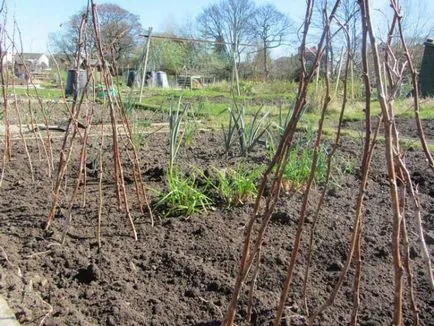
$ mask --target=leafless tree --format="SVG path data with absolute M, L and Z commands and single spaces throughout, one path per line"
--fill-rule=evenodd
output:
M 112 67 L 116 67 L 119 62 L 127 59 L 132 50 L 139 42 L 139 36 L 143 31 L 142 27 L 139 20 L 139 16 L 135 15 L 115 4 L 105 3 L 98 6 L 100 30 L 101 30 L 101 41 L 106 52 L 104 54 L 108 62 Z M 60 34 L 51 35 L 51 43 L 55 51 L 64 55 L 69 62 L 73 63 L 76 56 L 80 23 L 85 12 L 83 8 L 80 12 L 72 16 L 63 28 L 65 31 Z M 92 26 L 92 19 L 88 20 L 86 38 L 83 45 L 90 57 L 84 59 L 92 59 L 96 54 L 96 46 L 95 35 Z
M 198 24 L 202 35 L 207 38 L 211 38 L 217 41 L 223 41 L 229 43 L 223 49 L 230 59 L 235 56 L 239 56 L 242 50 L 242 43 L 248 41 L 251 36 L 251 22 L 254 16 L 255 10 L 254 2 L 250 0 L 222 0 L 221 2 L 210 5 L 204 9 L 198 18 Z
M 266 4 L 257 8 L 253 17 L 251 28 L 253 35 L 257 40 L 261 42 L 261 51 L 263 51 L 264 80 L 267 80 L 269 76 L 268 57 L 268 53 L 270 49 L 281 46 L 286 39 L 293 25 L 292 21 L 284 14 L 277 9 L 275 5 L 271 4 Z

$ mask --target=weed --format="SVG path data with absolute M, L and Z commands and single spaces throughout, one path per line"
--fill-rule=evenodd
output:
M 167 185 L 168 189 L 167 193 L 158 195 L 160 198 L 156 206 L 161 207 L 165 210 L 165 216 L 167 217 L 186 216 L 187 217 L 202 210 L 206 210 L 212 207 L 212 201 L 204 192 L 204 191 L 197 186 L 196 177 L 193 173 L 191 176 L 182 175 L 177 169 L 173 168 L 167 175 Z
M 197 129 L 196 113 L 194 109 L 190 109 L 184 125 L 184 134 L 183 136 L 185 145 L 189 146 L 193 144 L 195 137 Z
M 304 148 L 298 144 L 290 150 L 288 161 L 284 169 L 282 180 L 282 186 L 285 191 L 298 191 L 302 189 L 309 179 L 313 157 L 314 149 L 312 148 Z M 315 182 L 320 182 L 325 180 L 327 168 L 327 158 L 325 150 L 321 149 L 319 153 L 315 174 Z
M 253 94 L 253 91 L 255 84 L 253 81 L 241 81 L 240 84 L 241 93 L 244 94 L 250 95 Z
M 353 174 L 354 172 L 355 167 L 356 163 L 355 164 L 355 159 L 349 155 L 345 155 L 343 154 L 339 156 L 339 163 L 338 165 L 341 173 L 348 174 Z
M 144 131 L 146 131 L 144 130 L 152 124 L 149 120 L 136 120 L 133 124 L 132 139 L 133 145 L 134 143 L 135 148 L 140 149 L 144 144 L 145 140 L 147 136 Z

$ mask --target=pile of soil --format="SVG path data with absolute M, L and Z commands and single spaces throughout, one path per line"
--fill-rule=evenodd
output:
M 253 209 L 251 203 L 232 208 L 220 205 L 187 218 L 163 218 L 152 228 L 149 217 L 143 215 L 133 206 L 133 214 L 139 238 L 135 242 L 125 213 L 117 209 L 113 180 L 105 179 L 103 186 L 105 192 L 102 228 L 102 249 L 98 248 L 95 234 L 98 211 L 98 181 L 90 176 L 86 188 L 86 206 L 81 206 L 82 200 L 74 207 L 72 224 L 63 247 L 59 243 L 65 224 L 65 217 L 59 213 L 49 231 L 43 231 L 51 204 L 52 180 L 47 174 L 46 160 L 36 143 L 29 143 L 35 175 L 33 184 L 24 148 L 17 141 L 13 148 L 13 157 L 2 185 L 0 201 L 0 293 L 6 298 L 22 325 L 37 325 L 44 318 L 44 325 L 219 325 L 230 299 L 239 263 L 245 228 Z M 379 145 L 372 167 L 363 218 L 363 269 L 359 325 L 391 325 L 393 310 L 393 276 L 391 246 L 392 219 L 387 176 L 384 165 L 383 147 Z M 314 253 L 307 293 L 310 312 L 324 302 L 330 294 L 349 251 L 349 243 L 355 216 L 355 205 L 360 179 L 358 162 L 350 172 L 335 171 L 316 230 Z M 289 261 L 298 220 L 302 193 L 281 195 L 266 236 L 254 298 L 253 325 L 268 325 L 272 322 Z M 234 166 L 247 159 L 223 156 L 222 138 L 219 133 L 199 132 L 193 144 L 182 147 L 178 163 L 183 169 Z M 410 238 L 410 254 L 414 268 L 413 281 L 421 325 L 434 325 L 434 297 L 424 274 L 426 270 L 417 241 L 416 219 L 411 208 L 406 213 Z M 434 203 L 434 176 L 420 150 L 409 150 L 406 160 L 419 190 L 427 241 L 433 257 Z M 304 238 L 293 282 L 293 288 L 287 301 L 284 325 L 303 325 L 305 312 L 301 300 L 304 270 L 307 254 L 307 243 L 315 206 L 323 185 L 315 186 L 309 205 Z M 157 133 L 149 136 L 140 150 L 143 178 L 150 189 L 164 189 L 167 158 L 167 134 Z M 333 305 L 317 318 L 316 325 L 347 325 L 351 316 L 354 269 L 353 265 Z M 362 150 L 359 143 L 345 138 L 338 154 L 359 161 Z M 246 161 L 254 164 L 267 164 L 265 149 L 259 147 Z M 246 315 L 247 292 L 242 292 L 236 323 L 241 326 Z M 405 304 L 405 323 L 412 324 L 410 307 Z M 134 185 L 130 182 L 127 186 L 134 206 Z M 72 187 L 76 171 L 73 167 L 68 184 Z M 107 165 L 112 160 L 108 150 L 104 155 Z M 61 142 L 54 139 L 54 150 L 59 148 Z M 155 201 L 155 192 L 150 190 L 151 199 Z M 78 155 L 78 145 L 74 157 Z

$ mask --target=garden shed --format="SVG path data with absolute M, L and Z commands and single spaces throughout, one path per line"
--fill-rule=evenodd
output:
M 425 43 L 425 48 L 421 67 L 420 76 L 420 84 L 421 96 L 425 97 L 434 96 L 434 39 L 428 39 Z

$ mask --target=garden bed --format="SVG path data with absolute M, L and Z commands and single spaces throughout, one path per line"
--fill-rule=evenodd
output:
M 218 325 L 227 308 L 238 269 L 245 228 L 252 211 L 252 200 L 231 208 L 216 200 L 212 208 L 185 218 L 166 218 L 156 210 L 156 225 L 152 228 L 149 217 L 143 217 L 134 206 L 133 213 L 139 240 L 134 241 L 127 217 L 117 209 L 113 182 L 106 178 L 103 185 L 105 193 L 102 227 L 102 249 L 98 248 L 95 234 L 98 211 L 98 179 L 89 176 L 86 188 L 87 194 L 86 206 L 77 205 L 73 210 L 74 218 L 63 247 L 59 244 L 65 221 L 63 215 L 58 213 L 49 232 L 44 229 L 51 203 L 52 181 L 47 175 L 44 156 L 39 157 L 36 144 L 29 143 L 37 181 L 32 183 L 23 148 L 15 142 L 11 164 L 6 174 L 0 199 L 0 290 L 22 324 L 36 325 L 44 318 L 45 325 Z M 308 288 L 308 302 L 310 311 L 326 300 L 347 257 L 355 212 L 355 203 L 360 180 L 358 165 L 362 149 L 358 141 L 346 138 L 337 154 L 348 162 L 336 166 L 316 231 L 315 249 Z M 362 244 L 363 272 L 361 290 L 360 325 L 388 325 L 392 323 L 393 281 L 391 246 L 392 219 L 387 178 L 382 145 L 378 145 L 378 151 L 374 158 L 366 199 Z M 270 325 L 285 277 L 297 225 L 302 193 L 283 193 L 272 218 L 262 254 L 262 263 L 254 298 L 253 325 Z M 263 165 L 267 163 L 266 149 L 258 147 L 248 159 L 224 155 L 221 133 L 198 132 L 190 145 L 181 147 L 177 163 L 184 170 L 235 167 L 240 164 Z M 155 190 L 164 190 L 167 167 L 167 134 L 159 133 L 147 137 L 140 151 L 143 176 L 152 200 L 156 201 Z M 411 149 L 407 154 L 407 162 L 419 190 L 425 231 L 431 232 L 427 239 L 429 248 L 433 253 L 434 205 L 434 174 L 428 169 L 423 152 Z M 420 325 L 431 325 L 434 320 L 434 301 L 431 289 L 424 276 L 425 268 L 418 245 L 412 240 L 410 251 L 414 264 L 415 295 L 420 311 Z M 351 317 L 353 264 L 334 305 L 317 318 L 317 325 L 347 325 Z M 304 325 L 301 294 L 308 235 L 306 231 L 285 315 L 286 325 Z M 308 210 L 306 229 L 311 228 L 313 212 L 323 186 L 320 182 L 315 186 Z M 417 240 L 416 222 L 411 210 L 407 210 L 410 239 Z M 243 325 L 247 298 L 243 291 L 237 324 Z M 406 325 L 412 322 L 409 307 L 405 306 Z M 108 150 L 103 159 L 110 165 L 111 157 Z M 134 194 L 133 183 L 126 183 L 129 193 Z M 60 140 L 53 139 L 54 149 L 60 148 Z M 77 170 L 72 168 L 70 186 Z

